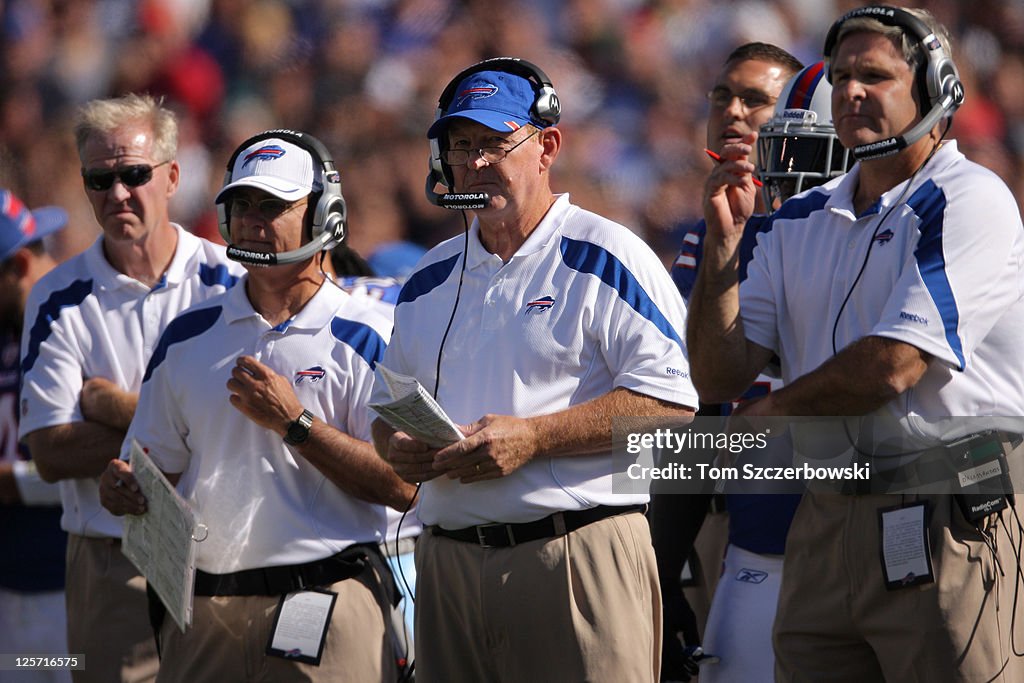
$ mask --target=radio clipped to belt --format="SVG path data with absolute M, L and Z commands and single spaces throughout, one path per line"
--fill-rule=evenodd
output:
M 965 519 L 975 525 L 991 514 L 999 512 L 1014 504 L 1013 492 L 1006 455 L 1015 444 L 1005 433 L 993 431 L 974 435 L 947 446 L 956 471 L 958 491 L 954 495 Z

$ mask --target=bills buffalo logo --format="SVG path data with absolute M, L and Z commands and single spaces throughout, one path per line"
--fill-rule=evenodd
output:
M 280 145 L 266 145 L 255 150 L 247 154 L 244 158 L 242 166 L 243 167 L 252 161 L 257 160 L 273 160 L 282 157 L 286 152 Z
M 532 314 L 537 314 L 545 312 L 553 307 L 555 300 L 550 296 L 544 296 L 530 301 L 526 304 L 526 308 L 525 312 L 527 315 Z
M 294 383 L 297 385 L 307 380 L 311 383 L 316 383 L 323 379 L 326 373 L 323 367 L 319 366 L 314 366 L 307 369 L 295 372 L 296 378 Z
M 491 84 L 484 85 L 465 89 L 458 94 L 456 105 L 459 108 L 463 107 L 468 100 L 472 100 L 483 99 L 491 97 L 498 93 L 498 86 Z
M 877 234 L 872 240 L 880 245 L 883 245 L 887 243 L 894 237 L 894 233 L 891 229 L 887 228 L 887 229 Z

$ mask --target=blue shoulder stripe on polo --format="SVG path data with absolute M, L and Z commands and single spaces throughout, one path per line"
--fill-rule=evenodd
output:
M 406 302 L 410 302 L 421 296 L 426 294 L 442 284 L 451 274 L 459 260 L 463 255 L 461 251 L 450 258 L 429 265 L 414 273 L 405 283 L 398 297 L 396 306 Z
M 824 208 L 830 195 L 823 191 L 815 189 L 810 191 L 807 195 L 786 200 L 771 216 L 771 221 L 760 231 L 765 232 L 771 229 L 770 222 L 776 219 L 803 219 Z
M 221 285 L 228 289 L 234 286 L 238 280 L 238 276 L 232 274 L 224 264 L 218 264 L 214 267 L 202 262 L 199 266 L 199 276 L 200 280 L 204 285 L 209 286 Z
M 172 345 L 200 335 L 211 328 L 220 316 L 222 309 L 221 305 L 190 311 L 180 315 L 169 323 L 162 334 L 148 364 L 143 379 L 143 383 L 149 380 L 156 368 L 165 360 L 168 350 Z
M 919 272 L 939 312 L 943 324 L 946 340 L 957 359 L 961 372 L 966 367 L 961 341 L 958 335 L 959 314 L 955 298 L 945 270 L 945 262 L 942 243 L 944 214 L 947 202 L 943 191 L 930 179 L 916 191 L 907 202 L 920 221 L 919 231 L 921 235 L 915 253 Z
M 560 249 L 563 262 L 570 268 L 582 273 L 594 275 L 607 285 L 613 288 L 624 302 L 653 324 L 661 333 L 683 347 L 683 342 L 668 320 L 659 309 L 626 266 L 607 250 L 592 243 L 561 236 Z
M 25 373 L 32 369 L 38 357 L 41 345 L 49 336 L 52 330 L 52 324 L 60 318 L 62 309 L 80 305 L 92 291 L 94 281 L 90 280 L 76 280 L 64 289 L 53 292 L 46 301 L 40 305 L 36 318 L 29 331 L 29 339 L 27 352 L 22 362 L 22 372 Z
M 386 345 L 382 337 L 371 327 L 365 324 L 350 320 L 336 317 L 331 321 L 331 334 L 341 342 L 349 346 L 368 363 L 371 369 L 375 369 L 376 365 L 383 357 Z

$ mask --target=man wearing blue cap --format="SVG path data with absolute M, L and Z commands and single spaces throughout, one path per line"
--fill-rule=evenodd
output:
M 376 448 L 406 481 L 422 485 L 418 514 L 426 528 L 417 545 L 417 680 L 426 681 L 522 680 L 657 681 L 660 664 L 660 599 L 655 561 L 644 510 L 648 495 L 612 491 L 612 418 L 622 416 L 689 416 L 697 403 L 682 339 L 686 310 L 664 267 L 643 241 L 623 226 L 580 208 L 550 189 L 550 171 L 562 146 L 557 96 L 540 70 L 518 59 L 502 58 L 472 66 L 454 79 L 440 99 L 438 117 L 427 134 L 434 142 L 434 161 L 452 192 L 484 198 L 466 235 L 447 240 L 427 253 L 404 285 L 396 306 L 394 333 L 381 365 L 414 377 L 433 393 L 467 438 L 436 449 L 378 420 L 373 424 Z M 389 400 L 384 382 L 377 381 L 372 403 Z
M 43 245 L 43 238 L 64 228 L 68 219 L 66 212 L 58 207 L 44 207 L 31 212 L 11 191 L 0 189 L 0 648 L 9 653 L 62 655 L 67 653 L 65 632 L 64 575 L 66 535 L 60 528 L 61 505 L 58 487 L 41 481 L 26 449 L 20 448 L 17 439 L 20 368 L 19 348 L 25 304 L 33 284 L 56 264 Z M 66 670 L 48 671 L 23 671 L 19 680 L 44 682 L 71 681 Z

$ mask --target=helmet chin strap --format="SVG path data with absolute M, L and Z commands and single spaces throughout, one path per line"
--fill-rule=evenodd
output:
M 226 254 L 229 259 L 248 265 L 265 266 L 284 265 L 303 261 L 312 257 L 317 253 L 333 246 L 334 237 L 333 232 L 325 230 L 320 236 L 295 250 L 279 253 L 254 251 L 245 249 L 232 245 L 227 246 Z

